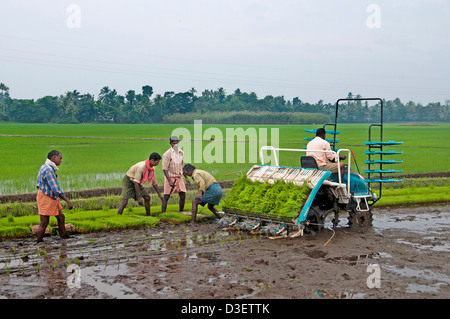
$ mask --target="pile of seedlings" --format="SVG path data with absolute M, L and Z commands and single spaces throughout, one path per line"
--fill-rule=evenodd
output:
M 234 182 L 229 195 L 226 198 L 222 206 L 227 209 L 243 211 L 257 214 L 268 215 L 285 218 L 296 218 L 308 197 L 311 190 L 305 182 L 302 186 L 298 186 L 290 182 L 278 181 L 272 184 L 266 182 L 252 181 L 244 176 Z

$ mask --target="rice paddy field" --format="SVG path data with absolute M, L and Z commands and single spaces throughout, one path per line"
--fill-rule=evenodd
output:
M 184 140 L 179 144 L 185 153 L 185 163 L 190 163 L 213 174 L 217 180 L 234 180 L 243 175 L 255 164 L 260 163 L 259 150 L 262 145 L 271 145 L 291 149 L 302 149 L 314 134 L 305 131 L 322 125 L 296 126 L 292 125 L 280 126 L 186 125 L 125 125 L 103 124 L 64 125 L 58 124 L 26 124 L 0 123 L 0 195 L 35 193 L 35 179 L 39 168 L 44 162 L 49 151 L 55 149 L 62 152 L 63 160 L 58 173 L 59 183 L 64 192 L 99 188 L 120 187 L 125 172 L 136 162 L 145 160 L 154 151 L 162 155 L 169 147 L 169 136 L 178 135 Z M 65 210 L 66 223 L 72 223 L 79 232 L 92 232 L 139 227 L 156 227 L 160 221 L 188 222 L 192 217 L 178 213 L 177 196 L 171 196 L 167 213 L 161 214 L 159 198 L 152 194 L 151 207 L 152 217 L 145 216 L 145 210 L 131 199 L 123 216 L 117 216 L 117 207 L 120 201 L 120 195 L 111 195 L 89 199 L 71 198 L 75 210 Z M 395 164 L 393 168 L 403 170 L 402 174 L 411 174 L 449 171 L 448 159 L 450 155 L 450 124 L 419 125 L 386 124 L 383 133 L 383 141 L 391 140 L 404 143 L 388 148 L 404 153 L 393 155 L 388 159 L 401 160 L 402 164 Z M 450 201 L 450 177 L 407 181 L 399 188 L 389 188 L 383 191 L 382 205 L 393 205 Z M 39 220 L 34 202 L 0 204 L 0 238 L 31 236 L 30 226 L 38 224 Z M 338 126 L 338 148 L 351 150 L 356 158 L 351 164 L 352 169 L 364 173 L 367 147 L 364 143 L 368 140 L 368 124 L 347 124 Z M 300 152 L 281 152 L 277 154 L 281 166 L 300 166 Z M 190 211 L 195 191 L 189 191 L 185 210 Z M 161 167 L 156 167 L 156 177 L 159 185 L 163 185 L 163 175 Z M 265 164 L 275 164 L 273 154 L 265 152 Z M 200 208 L 199 213 L 214 218 L 207 208 Z M 56 219 L 51 219 L 50 229 L 56 234 Z M 374 130 L 371 139 L 375 141 L 381 132 Z M 224 190 L 224 200 L 230 191 Z
M 302 149 L 308 142 L 303 137 L 313 137 L 313 134 L 303 130 L 320 127 L 322 125 L 292 125 L 280 126 L 254 125 L 250 126 L 234 125 L 176 125 L 150 124 L 138 125 L 116 124 L 40 124 L 0 123 L 0 195 L 27 193 L 35 192 L 35 179 L 39 168 L 44 162 L 49 151 L 55 149 L 62 152 L 63 158 L 58 175 L 60 186 L 65 191 L 110 187 L 120 187 L 122 178 L 129 167 L 139 161 L 145 160 L 154 151 L 162 155 L 169 147 L 168 137 L 175 134 L 184 139 L 180 144 L 185 153 L 185 163 L 191 163 L 197 167 L 209 171 L 219 180 L 236 179 L 237 176 L 245 174 L 251 166 L 260 162 L 259 148 L 264 145 L 273 145 L 283 148 Z M 400 141 L 404 144 L 388 147 L 393 150 L 404 154 L 392 155 L 388 159 L 401 160 L 404 163 L 391 165 L 395 169 L 403 170 L 402 174 L 408 174 L 449 171 L 450 145 L 450 124 L 384 124 L 383 141 Z M 356 161 L 351 163 L 353 169 L 364 174 L 367 146 L 363 143 L 368 140 L 369 126 L 365 124 L 343 124 L 338 126 L 338 148 L 352 150 Z M 278 152 L 279 165 L 299 166 L 300 152 Z M 163 184 L 163 174 L 161 168 L 156 168 L 156 175 L 159 185 Z M 265 163 L 274 164 L 272 153 L 265 153 Z M 374 129 L 372 133 L 372 141 L 381 134 Z

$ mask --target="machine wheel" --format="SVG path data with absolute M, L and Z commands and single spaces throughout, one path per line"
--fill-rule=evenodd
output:
M 348 223 L 349 227 L 354 227 L 352 228 L 359 227 L 357 228 L 367 227 L 371 227 L 372 225 L 373 218 L 372 213 L 370 209 L 367 211 L 357 211 L 353 209 L 349 214 Z
M 310 210 L 307 219 L 309 222 L 305 229 L 306 233 L 315 232 L 317 232 L 324 228 L 323 227 L 326 215 L 324 213 L 318 206 L 312 206 Z

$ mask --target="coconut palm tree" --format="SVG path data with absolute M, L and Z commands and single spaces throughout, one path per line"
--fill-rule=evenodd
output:
M 0 90 L 3 96 L 4 94 L 9 92 L 9 87 L 7 87 L 4 83 L 0 83 Z

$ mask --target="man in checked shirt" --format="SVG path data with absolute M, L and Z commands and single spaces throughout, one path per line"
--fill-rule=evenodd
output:
M 61 238 L 67 238 L 68 236 L 65 230 L 65 217 L 62 211 L 62 207 L 60 203 L 60 198 L 67 202 L 69 210 L 73 208 L 72 204 L 60 188 L 57 182 L 57 176 L 55 172 L 60 168 L 56 167 L 62 163 L 62 155 L 60 151 L 53 150 L 48 153 L 46 162 L 40 167 L 37 178 L 36 185 L 38 189 L 37 198 L 38 213 L 40 216 L 40 223 L 37 235 L 37 243 L 41 242 L 43 238 L 48 225 L 50 216 L 56 216 L 58 223 L 58 229 Z
M 181 213 L 184 209 L 186 194 L 186 187 L 184 182 L 182 178 L 183 172 L 182 172 L 184 164 L 184 155 L 183 151 L 178 148 L 179 138 L 176 136 L 171 136 L 169 141 L 171 148 L 164 153 L 162 159 L 162 169 L 164 173 L 164 196 L 163 198 L 161 212 L 164 213 L 167 208 L 167 204 L 171 194 L 179 193 L 179 210 Z M 186 184 L 191 184 L 190 183 L 185 176 Z

